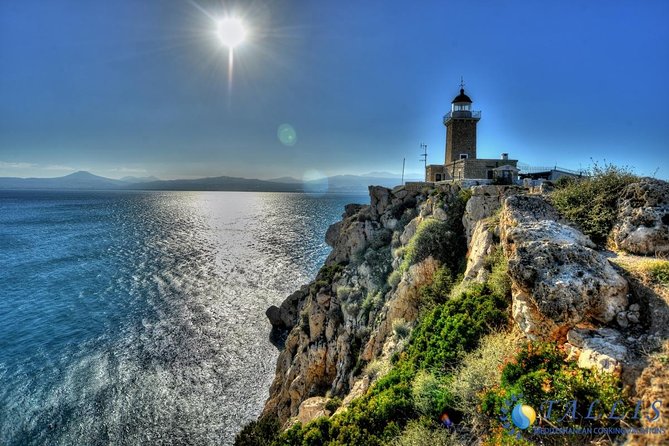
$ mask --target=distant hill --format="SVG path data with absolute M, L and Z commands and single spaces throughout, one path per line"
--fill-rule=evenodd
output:
M 112 179 L 95 175 L 85 171 L 79 171 L 62 177 L 50 178 L 28 178 L 0 177 L 0 189 L 102 189 L 119 189 L 129 184 L 123 181 Z
M 196 179 L 184 179 L 156 181 L 126 185 L 124 189 L 155 190 L 214 191 L 255 191 L 278 192 L 302 192 L 302 184 L 291 184 L 253 179 L 240 178 L 234 177 L 221 176 Z
M 123 181 L 129 183 L 144 183 L 148 182 L 161 181 L 160 178 L 158 178 L 154 176 L 140 177 L 131 176 L 127 176 L 120 179 L 120 181 Z
M 80 171 L 66 176 L 54 178 L 28 178 L 0 177 L 0 189 L 61 189 L 84 190 L 109 190 L 116 189 L 145 190 L 213 191 L 246 191 L 289 192 L 344 193 L 366 193 L 369 185 L 377 185 L 392 188 L 400 183 L 400 178 L 391 176 L 378 176 L 339 175 L 306 182 L 290 177 L 283 177 L 270 180 L 262 180 L 224 176 L 195 179 L 160 180 L 155 177 L 125 177 L 120 180 L 112 179 L 92 174 L 85 171 Z

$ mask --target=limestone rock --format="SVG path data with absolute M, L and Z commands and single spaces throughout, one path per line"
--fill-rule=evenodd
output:
M 494 248 L 494 241 L 493 224 L 484 220 L 479 220 L 476 224 L 474 229 L 469 247 L 469 252 L 467 260 L 467 265 L 465 273 L 465 279 L 476 281 L 481 283 L 485 282 L 487 276 L 487 272 L 485 268 L 485 260 L 487 256 L 491 254 Z
M 325 408 L 326 405 L 329 399 L 324 397 L 313 397 L 305 400 L 300 404 L 298 414 L 296 419 L 304 425 L 319 417 L 330 415 L 330 411 Z
M 504 197 L 513 194 L 519 193 L 521 189 L 511 186 L 480 185 L 472 187 L 471 190 L 472 195 L 466 204 L 465 213 L 463 217 L 463 224 L 465 228 L 468 243 L 470 243 L 476 223 L 481 220 L 492 216 L 501 207 Z
M 369 186 L 369 192 L 371 200 L 371 209 L 373 217 L 377 217 L 383 214 L 386 210 L 390 204 L 392 190 L 381 186 Z
M 513 305 L 512 309 L 515 320 L 530 339 L 549 339 L 563 336 L 579 322 L 595 320 L 606 323 L 614 319 L 627 305 L 628 282 L 617 273 L 603 255 L 593 249 L 594 244 L 582 233 L 560 221 L 557 211 L 541 196 L 514 195 L 505 200 L 501 218 L 501 239 L 509 264 L 509 274 L 512 280 Z
M 612 373 L 620 373 L 623 362 L 628 358 L 628 351 L 623 342 L 621 334 L 617 331 L 609 328 L 593 329 L 582 329 L 576 328 L 571 330 L 567 334 L 567 339 L 570 344 L 580 350 L 578 357 L 578 363 L 579 367 L 589 369 L 595 369 Z
M 669 182 L 647 178 L 643 178 L 640 182 L 631 184 L 625 188 L 619 200 L 617 223 L 613 230 L 613 238 L 618 248 L 634 254 L 645 255 L 654 255 L 662 253 L 669 253 Z

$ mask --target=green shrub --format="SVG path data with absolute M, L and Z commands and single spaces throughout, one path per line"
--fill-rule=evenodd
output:
M 431 256 L 436 260 L 448 267 L 453 271 L 457 271 L 461 268 L 466 250 L 463 233 L 455 232 L 448 222 L 429 218 L 421 223 L 418 227 L 416 233 L 409 242 L 405 255 L 403 264 L 407 267 L 420 262 Z
M 319 271 L 316 278 L 318 282 L 319 281 L 324 282 L 328 284 L 332 283 L 332 282 L 336 275 L 342 272 L 344 268 L 342 264 L 330 264 L 328 265 L 324 265 Z
M 485 285 L 476 284 L 471 286 L 459 296 L 435 308 L 425 316 L 417 327 L 413 330 L 408 353 L 418 367 L 430 370 L 445 371 L 457 365 L 459 361 L 466 352 L 475 348 L 480 337 L 495 329 L 505 326 L 507 322 L 506 310 L 508 306 L 508 300 L 494 293 Z
M 444 382 L 431 373 L 423 370 L 417 373 L 413 381 L 412 390 L 412 394 L 415 408 L 420 413 L 431 418 L 436 419 L 452 402 L 448 389 Z
M 371 380 L 382 377 L 388 374 L 391 368 L 391 364 L 387 360 L 379 359 L 375 359 L 367 364 L 365 368 L 365 374 L 369 376 Z
M 424 417 L 417 420 L 410 421 L 400 435 L 391 445 L 395 446 L 457 446 L 471 444 L 463 439 L 459 439 L 457 434 L 448 430 L 437 424 L 429 418 Z
M 454 284 L 454 278 L 450 268 L 443 266 L 437 270 L 433 277 L 433 281 L 428 285 L 423 286 L 420 290 L 420 297 L 425 307 L 431 307 L 437 304 L 441 304 L 447 301 Z
M 402 272 L 398 270 L 394 270 L 388 277 L 387 284 L 393 289 L 397 287 L 397 286 L 400 282 L 402 278 Z
M 403 319 L 395 319 L 392 323 L 393 332 L 397 339 L 403 339 L 407 338 L 410 334 L 411 330 L 408 323 Z
M 522 394 L 525 403 L 530 405 L 536 409 L 540 408 L 544 401 L 551 400 L 562 402 L 577 400 L 583 404 L 578 409 L 578 414 L 583 416 L 588 409 L 588 402 L 599 400 L 599 415 L 607 415 L 615 401 L 621 398 L 622 388 L 620 380 L 611 374 L 578 368 L 575 363 L 565 361 L 565 355 L 553 343 L 531 343 L 523 346 L 512 361 L 503 368 L 499 387 L 486 393 L 483 398 L 482 409 L 491 417 L 498 415 L 505 399 L 512 395 Z M 564 406 L 556 403 L 552 417 L 561 417 L 565 412 Z M 628 405 L 618 405 L 615 413 L 621 413 L 629 409 Z M 592 422 L 596 425 L 606 421 Z
M 669 285 L 669 261 L 663 260 L 650 261 L 647 268 L 650 275 L 654 280 L 665 285 Z
M 275 417 L 266 417 L 250 423 L 245 426 L 240 433 L 236 435 L 234 446 L 271 446 L 275 438 L 279 435 L 280 429 L 280 425 L 278 419 Z
M 325 409 L 333 413 L 341 406 L 342 402 L 341 398 L 337 397 L 335 397 L 328 400 L 325 405 Z
M 367 316 L 372 313 L 379 309 L 383 304 L 383 295 L 379 292 L 375 293 L 369 292 L 365 298 L 362 302 L 360 310 L 363 315 Z
M 551 194 L 551 200 L 554 205 L 565 217 L 579 226 L 586 235 L 590 236 L 593 241 L 601 245 L 605 244 L 608 236 L 615 222 L 617 214 L 617 201 L 624 187 L 638 180 L 628 169 L 609 165 L 602 167 L 595 165 L 590 176 L 577 181 L 570 181 L 558 182 L 558 188 Z
M 485 259 L 485 266 L 490 272 L 487 283 L 492 291 L 500 296 L 510 296 L 511 290 L 511 280 L 508 274 L 508 263 L 501 246 L 497 246 L 493 253 Z
M 506 358 L 513 356 L 516 349 L 514 336 L 506 332 L 501 332 L 488 335 L 482 338 L 478 347 L 464 357 L 461 364 L 454 373 L 449 385 L 449 391 L 453 398 L 453 408 L 462 413 L 467 419 L 477 433 L 481 434 L 489 431 L 490 418 L 481 414 L 478 409 L 481 393 L 500 385 L 502 367 Z

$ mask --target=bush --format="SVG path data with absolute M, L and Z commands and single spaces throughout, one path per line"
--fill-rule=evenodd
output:
M 234 446 L 271 446 L 275 438 L 279 435 L 280 429 L 280 425 L 277 418 L 273 417 L 266 417 L 250 423 L 245 426 L 240 433 L 236 435 Z
M 324 265 L 319 271 L 316 278 L 318 282 L 323 282 L 327 284 L 331 284 L 336 275 L 342 272 L 344 268 L 342 264 L 330 264 L 328 265 Z
M 617 214 L 617 200 L 624 187 L 638 180 L 628 169 L 609 165 L 602 167 L 595 165 L 592 169 L 591 176 L 577 181 L 568 181 L 558 182 L 558 188 L 552 193 L 551 198 L 553 204 L 565 217 L 579 226 L 586 235 L 590 236 L 593 241 L 601 245 L 605 244 L 608 236 L 615 222 Z
M 417 229 L 416 233 L 409 242 L 404 259 L 405 268 L 431 257 L 448 267 L 454 271 L 458 271 L 463 263 L 464 255 L 466 251 L 463 233 L 456 233 L 448 222 L 429 218 L 421 223 Z
M 650 261 L 647 267 L 648 271 L 653 280 L 654 280 L 665 285 L 669 285 L 669 261 L 663 260 L 657 260 L 653 261 Z
M 397 287 L 397 286 L 400 282 L 402 278 L 402 272 L 399 270 L 394 270 L 388 277 L 387 284 L 393 289 Z
M 342 402 L 341 398 L 337 397 L 335 397 L 328 400 L 325 405 L 325 409 L 332 413 L 333 413 L 341 406 Z
M 445 371 L 456 366 L 467 351 L 474 349 L 482 336 L 495 329 L 505 326 L 507 322 L 506 310 L 508 306 L 508 300 L 495 294 L 485 285 L 476 284 L 471 286 L 459 296 L 435 308 L 425 316 L 413 331 L 408 352 L 411 358 L 419 368 L 438 371 Z
M 540 408 L 542 403 L 547 400 L 554 400 L 560 402 L 575 400 L 582 402 L 599 400 L 599 414 L 608 413 L 616 400 L 621 399 L 622 389 L 621 381 L 613 375 L 579 368 L 572 362 L 566 362 L 564 354 L 553 343 L 533 343 L 524 345 L 512 360 L 503 368 L 499 387 L 486 393 L 483 399 L 482 409 L 491 417 L 498 416 L 504 400 L 512 395 L 523 394 L 524 402 L 535 408 Z M 553 417 L 562 415 L 565 408 L 556 404 Z M 630 406 L 618 406 L 615 413 L 623 413 Z M 604 420 L 594 421 L 594 425 L 603 425 L 606 416 Z M 583 415 L 582 411 L 589 408 L 579 407 L 579 414 Z
M 393 332 L 397 339 L 403 339 L 407 338 L 410 334 L 411 330 L 408 323 L 403 319 L 395 319 L 392 323 Z
M 514 355 L 516 348 L 516 338 L 508 332 L 501 332 L 488 335 L 482 338 L 477 349 L 467 354 L 463 359 L 461 364 L 455 372 L 448 387 L 453 399 L 453 408 L 462 413 L 470 422 L 476 433 L 481 434 L 489 432 L 490 417 L 482 416 L 478 409 L 480 402 L 480 395 L 484 391 L 500 385 L 502 368 L 507 358 Z
M 437 304 L 441 304 L 447 301 L 454 284 L 453 274 L 449 268 L 444 266 L 444 267 L 439 268 L 433 276 L 433 280 L 431 284 L 423 286 L 420 290 L 421 300 L 427 306 L 431 307 Z
M 420 413 L 436 420 L 442 412 L 448 407 L 451 400 L 447 387 L 443 382 L 430 372 L 424 371 L 420 371 L 415 376 L 412 387 L 412 394 L 415 408 Z
M 493 253 L 485 259 L 485 266 L 490 272 L 487 282 L 491 290 L 499 296 L 510 296 L 511 292 L 511 280 L 508 274 L 508 263 L 501 246 L 497 246 Z
M 378 378 L 381 378 L 389 373 L 391 366 L 389 362 L 385 360 L 379 359 L 375 359 L 368 364 L 365 368 L 365 374 L 370 377 L 371 380 L 374 380 Z
M 457 434 L 446 429 L 437 424 L 433 421 L 427 418 L 422 418 L 417 420 L 413 420 L 409 422 L 402 433 L 392 444 L 394 446 L 457 446 L 464 445 L 469 443 L 459 439 Z

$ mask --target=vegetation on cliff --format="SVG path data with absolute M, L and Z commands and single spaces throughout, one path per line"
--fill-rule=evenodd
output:
M 602 246 L 618 226 L 621 234 L 635 233 L 635 220 L 628 219 L 622 228 L 621 205 L 613 197 L 622 194 L 632 203 L 640 196 L 653 205 L 643 207 L 654 223 L 669 218 L 669 211 L 661 207 L 669 201 L 669 189 L 652 181 L 638 183 L 627 170 L 606 166 L 587 179 L 561 181 L 552 197 L 525 194 L 520 188 L 485 186 L 469 194 L 455 186 L 413 194 L 371 188 L 372 206 L 358 208 L 329 232 L 334 243 L 331 261 L 300 301 L 306 310 L 318 304 L 328 306 L 330 312 L 303 312 L 302 326 L 315 326 L 326 338 L 294 327 L 290 354 L 281 359 L 276 378 L 284 392 L 274 394 L 292 400 L 279 411 L 267 410 L 261 419 L 246 426 L 237 438 L 236 445 L 290 446 L 361 445 L 524 445 L 537 438 L 530 429 L 517 439 L 500 421 L 510 398 L 522 394 L 522 402 L 540 411 L 546 400 L 556 400 L 555 413 L 577 415 L 581 420 L 560 419 L 560 426 L 591 427 L 620 426 L 619 420 L 608 415 L 613 408 L 616 416 L 634 409 L 620 379 L 621 365 L 637 354 L 632 350 L 659 340 L 669 312 L 651 289 L 642 299 L 628 298 L 628 284 L 584 233 Z M 312 370 L 305 355 L 313 355 L 313 364 L 320 364 L 319 348 L 339 329 L 338 345 L 353 342 L 350 356 L 337 356 L 330 362 L 348 361 L 339 387 L 323 385 L 296 396 L 295 391 Z M 649 286 L 662 287 L 669 281 L 669 262 L 657 258 L 633 262 Z M 546 445 L 592 441 L 594 436 L 540 438 Z M 641 233 L 661 241 L 663 228 L 647 221 Z M 644 305 L 653 310 L 656 321 L 641 322 L 640 311 Z M 581 421 L 593 401 L 598 402 L 597 419 Z M 648 241 L 637 237 L 627 245 L 646 249 Z M 302 410 L 320 398 L 321 411 Z M 643 396 L 645 402 L 661 392 L 654 389 Z M 539 424 L 552 426 L 544 410 Z M 575 413 L 564 403 L 578 401 Z M 653 367 L 661 367 L 663 357 L 657 357 Z M 654 335 L 640 334 L 652 328 Z
M 557 181 L 556 188 L 551 197 L 553 205 L 569 220 L 577 224 L 584 233 L 589 236 L 597 244 L 604 245 L 616 221 L 617 213 L 617 203 L 621 193 L 626 186 L 639 180 L 629 169 L 608 164 L 603 167 L 595 164 L 590 176 L 580 179 L 574 179 L 570 177 L 564 177 Z

